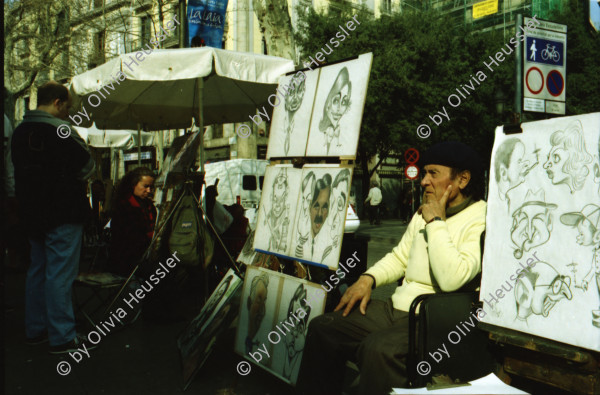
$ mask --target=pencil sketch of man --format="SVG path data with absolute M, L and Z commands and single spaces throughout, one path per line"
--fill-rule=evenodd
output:
M 525 182 L 525 178 L 530 171 L 538 164 L 537 155 L 535 163 L 531 164 L 533 161 L 528 160 L 525 155 L 526 151 L 525 145 L 517 138 L 510 138 L 503 142 L 497 149 L 494 166 L 495 170 L 495 177 L 498 188 L 499 196 L 502 201 L 509 201 L 509 192 L 513 189 Z
M 288 154 L 290 145 L 291 135 L 294 129 L 294 117 L 302 103 L 304 95 L 306 89 L 305 84 L 305 79 L 303 79 L 297 83 L 294 79 L 285 97 L 285 104 L 286 116 L 284 129 L 285 133 L 284 150 L 286 155 Z
M 516 247 L 513 253 L 516 259 L 520 259 L 524 252 L 531 250 L 531 248 L 544 244 L 549 240 L 553 228 L 552 217 L 552 210 L 556 209 L 558 205 L 545 202 L 545 192 L 541 189 L 536 192 L 528 191 L 524 202 L 513 214 L 513 224 L 511 230 L 511 238 Z
M 287 174 L 287 169 L 283 168 L 278 173 L 273 183 L 271 198 L 271 208 L 265 217 L 265 221 L 268 226 L 270 231 L 269 244 L 269 250 L 276 252 L 285 252 L 287 249 L 287 237 L 289 225 L 289 206 L 287 202 L 289 192 L 289 188 Z
M 315 186 L 316 178 L 314 172 L 310 171 L 305 177 L 302 182 L 301 189 L 301 210 L 297 227 L 297 237 L 295 255 L 300 258 L 304 256 L 304 244 L 308 241 L 311 227 L 310 214 L 309 210 L 310 208 L 312 196 L 312 192 Z

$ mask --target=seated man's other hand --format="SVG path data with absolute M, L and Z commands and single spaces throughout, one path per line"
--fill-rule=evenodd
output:
M 363 315 L 365 315 L 367 305 L 370 299 L 373 282 L 374 280 L 368 276 L 360 276 L 356 282 L 346 290 L 339 303 L 333 311 L 339 311 L 346 306 L 342 314 L 344 317 L 349 314 L 356 302 L 361 301 L 360 306 L 360 310 Z

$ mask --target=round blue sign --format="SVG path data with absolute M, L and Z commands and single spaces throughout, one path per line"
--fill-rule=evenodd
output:
M 552 96 L 556 97 L 561 95 L 564 89 L 564 80 L 560 72 L 556 70 L 553 70 L 548 73 L 546 81 L 546 85 L 549 92 Z

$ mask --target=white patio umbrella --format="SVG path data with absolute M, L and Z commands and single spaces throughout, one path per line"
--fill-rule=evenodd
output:
M 91 128 L 75 127 L 75 128 L 84 141 L 90 146 L 96 148 L 116 148 L 126 150 L 132 149 L 138 146 L 149 146 L 153 145 L 155 138 L 155 134 L 148 132 L 141 132 L 141 140 L 139 140 L 137 131 L 133 130 L 98 130 L 94 124 Z
M 268 111 L 271 107 L 266 100 L 274 93 L 280 76 L 295 69 L 291 60 L 276 57 L 204 47 L 198 48 L 153 50 L 150 54 L 136 57 L 136 53 L 125 54 L 73 78 L 70 86 L 75 102 L 70 115 L 76 115 L 78 111 L 82 121 L 79 126 L 90 127 L 93 121 L 100 129 L 133 129 L 151 131 L 191 127 L 192 121 L 203 130 L 203 125 L 246 121 L 264 106 Z

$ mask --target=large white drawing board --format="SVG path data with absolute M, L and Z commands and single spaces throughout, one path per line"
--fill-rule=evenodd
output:
M 277 91 L 278 100 L 274 108 L 268 145 L 267 158 L 301 157 L 338 157 L 346 159 L 354 159 L 356 155 L 370 72 L 373 56 L 371 52 L 361 55 L 356 59 L 324 66 L 314 70 L 301 71 L 281 78 Z
M 256 231 L 253 246 L 256 251 L 267 253 L 334 270 L 337 269 L 344 229 L 352 177 L 352 166 L 343 165 L 316 164 L 305 166 L 301 169 L 296 169 L 288 165 L 269 166 L 265 175 Z
M 267 166 L 263 183 L 261 199 L 258 212 L 257 231 L 254 237 L 254 249 L 285 255 L 289 254 L 293 230 L 293 226 L 302 178 L 302 169 L 296 169 L 289 165 Z
M 331 156 L 355 158 L 365 102 L 372 59 L 372 53 L 361 54 L 357 59 L 324 67 L 321 70 L 310 127 L 306 156 L 312 157 Z
M 524 133 L 505 135 L 501 126 L 497 128 L 492 156 L 486 224 L 486 237 L 480 298 L 484 303 L 485 314 L 481 318 L 485 322 L 600 352 L 600 112 L 584 115 L 558 118 L 521 124 Z
M 269 138 L 268 148 L 266 158 L 277 157 L 300 157 L 305 155 L 311 117 L 319 76 L 320 68 L 290 75 L 281 78 L 277 89 L 278 97 L 283 96 L 283 100 L 274 108 Z

